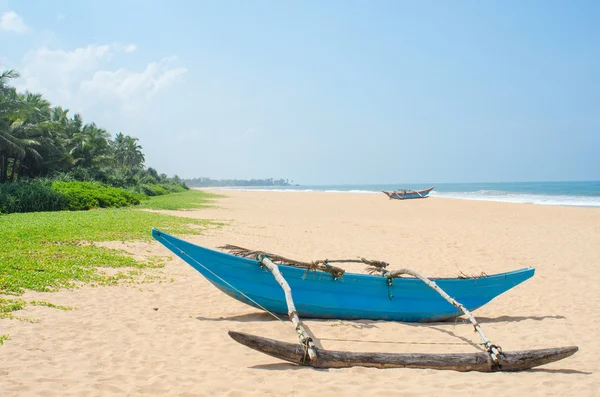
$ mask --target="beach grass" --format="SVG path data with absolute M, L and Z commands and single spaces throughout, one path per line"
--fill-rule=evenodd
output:
M 26 303 L 24 300 L 18 299 L 12 299 L 0 298 L 0 316 L 5 315 L 8 313 L 19 310 L 25 307 Z
M 61 310 L 66 311 L 68 311 L 76 309 L 75 307 L 61 305 L 57 305 L 50 302 L 44 301 L 37 301 L 33 300 L 35 301 L 30 301 L 29 304 L 35 306 L 43 306 L 47 307 Z
M 214 200 L 225 196 L 192 189 L 184 192 L 160 196 L 151 197 L 140 205 L 140 208 L 160 210 L 180 210 L 206 208 L 215 206 Z
M 0 319 L 6 318 L 13 319 L 21 319 L 15 316 L 11 313 L 23 309 L 27 304 L 27 302 L 21 299 L 14 299 L 0 298 Z
M 208 228 L 220 227 L 220 223 L 204 220 L 178 217 L 130 208 L 111 208 L 86 211 L 74 211 L 19 213 L 0 216 L 0 296 L 19 296 L 28 290 L 50 292 L 65 288 L 74 288 L 83 284 L 112 285 L 140 276 L 142 268 L 158 268 L 164 266 L 165 258 L 148 257 L 140 262 L 124 251 L 100 246 L 94 243 L 114 241 L 150 241 L 152 227 L 176 234 L 200 234 Z M 146 208 L 199 208 L 218 196 L 198 191 L 192 191 L 160 197 Z M 24 300 L 0 298 L 0 317 L 12 317 L 10 313 L 22 309 L 27 304 Z M 35 301 L 28 304 L 46 306 L 66 310 L 51 303 Z M 105 272 L 106 268 L 116 268 L 117 272 Z
M 11 313 L 20 310 L 26 307 L 28 304 L 34 306 L 43 306 L 55 309 L 67 311 L 76 309 L 75 307 L 59 305 L 54 304 L 50 302 L 42 301 L 33 301 L 27 302 L 21 299 L 12 299 L 0 298 L 0 319 L 4 318 L 21 320 L 31 322 L 37 322 L 37 320 L 27 319 L 15 316 Z

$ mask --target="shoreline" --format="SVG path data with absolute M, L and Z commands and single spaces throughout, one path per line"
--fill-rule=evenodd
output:
M 231 192 L 264 193 L 275 194 L 277 193 L 290 194 L 294 193 L 301 194 L 313 193 L 318 194 L 330 194 L 353 195 L 383 195 L 383 192 L 373 192 L 337 191 L 300 190 L 296 190 L 256 189 L 250 189 L 219 187 L 207 188 L 191 187 L 190 189 L 219 193 L 225 195 Z M 382 201 L 387 201 L 408 202 L 413 201 L 436 200 L 440 199 L 445 200 L 452 200 L 472 202 L 477 202 L 526 205 L 544 207 L 575 208 L 580 208 L 600 210 L 600 206 L 573 205 L 563 204 L 541 204 L 530 202 L 498 201 L 490 199 L 472 198 L 444 197 L 444 196 L 431 195 L 422 199 L 409 199 L 405 200 L 385 199 Z

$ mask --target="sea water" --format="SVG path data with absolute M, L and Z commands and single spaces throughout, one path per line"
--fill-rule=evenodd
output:
M 600 181 L 586 181 L 584 182 L 508 182 L 486 183 L 439 183 L 405 184 L 400 183 L 380 184 L 334 185 L 312 185 L 290 186 L 262 187 L 224 188 L 236 190 L 289 191 L 320 191 L 334 193 L 381 194 L 381 190 L 392 190 L 405 189 L 420 190 L 435 186 L 430 195 L 434 197 L 441 197 L 472 200 L 478 200 L 546 205 L 592 207 L 600 207 Z

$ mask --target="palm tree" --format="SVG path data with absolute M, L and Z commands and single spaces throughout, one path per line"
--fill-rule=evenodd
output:
M 112 144 L 112 148 L 115 160 L 117 164 L 123 167 L 128 167 L 136 169 L 142 169 L 145 161 L 145 157 L 142 151 L 142 146 L 137 143 L 138 139 L 118 133 L 115 138 Z
M 27 124 L 27 116 L 30 105 L 35 102 L 39 102 L 43 105 L 40 101 L 41 97 L 31 97 L 31 104 L 26 103 L 28 98 L 17 94 L 16 90 L 7 83 L 11 80 L 20 76 L 13 69 L 0 73 L 0 184 L 5 182 L 9 179 L 8 172 L 11 167 L 10 180 L 13 180 L 19 169 L 24 158 L 29 155 L 30 157 L 39 161 L 40 157 L 39 153 L 35 149 L 39 144 L 34 138 L 35 131 Z
M 68 116 L 68 111 L 59 106 L 50 109 L 49 119 L 40 123 L 40 128 L 43 133 L 40 139 L 41 146 L 40 151 L 44 160 L 38 175 L 47 175 L 56 172 L 64 172 L 73 167 L 74 161 L 68 150 L 69 139 L 67 139 L 67 134 L 71 127 L 72 121 Z
M 155 182 L 158 182 L 160 179 L 160 177 L 156 169 L 149 167 L 147 170 L 148 175 L 153 178 Z
M 8 70 L 0 73 L 0 168 L 8 153 L 19 152 L 21 148 L 18 143 L 12 135 L 10 131 L 11 122 L 18 110 L 20 105 L 18 96 L 15 89 L 7 84 L 12 79 L 19 77 L 18 73 L 13 70 Z
M 5 178 L 2 182 L 9 181 L 14 181 L 19 175 L 22 166 L 28 163 L 38 167 L 42 162 L 42 157 L 37 149 L 41 146 L 39 141 L 37 140 L 40 136 L 36 126 L 27 125 L 23 120 L 16 120 L 9 125 L 9 133 L 12 137 L 13 141 L 17 146 L 16 150 L 9 152 L 5 158 L 4 172 L 0 172 Z M 10 165 L 8 160 L 12 160 L 10 176 L 8 177 L 6 174 Z
M 109 147 L 110 135 L 107 131 L 96 126 L 94 123 L 84 125 L 79 132 L 69 131 L 72 135 L 70 142 L 72 146 L 70 153 L 74 160 L 74 164 L 95 171 L 99 171 L 102 167 L 107 165 L 111 160 L 109 153 Z M 74 121 L 77 127 L 81 123 L 76 114 Z
M 12 124 L 13 136 L 19 138 L 25 152 L 23 156 L 14 159 L 11 175 L 9 180 L 13 181 L 19 175 L 21 171 L 26 170 L 27 174 L 32 177 L 41 175 L 44 169 L 44 158 L 48 148 L 51 144 L 51 140 L 47 139 L 52 126 L 50 119 L 51 113 L 51 105 L 41 94 L 26 92 L 23 94 L 19 94 L 18 97 L 22 105 L 18 114 L 18 121 Z

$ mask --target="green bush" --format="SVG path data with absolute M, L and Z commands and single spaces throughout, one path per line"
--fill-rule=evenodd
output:
M 169 183 L 165 184 L 161 184 L 162 188 L 163 187 L 167 190 L 172 193 L 180 193 L 185 191 L 189 189 L 187 189 L 183 186 L 180 184 Z
M 138 184 L 134 174 L 130 169 L 120 168 L 109 172 L 106 176 L 105 181 L 108 185 L 121 188 L 126 188 L 132 186 L 134 186 Z
M 96 182 L 54 182 L 51 187 L 56 191 L 61 193 L 67 198 L 69 210 L 85 210 L 94 208 L 121 207 L 140 204 L 139 197 L 129 192 L 119 188 L 112 187 Z
M 141 203 L 142 201 L 150 199 L 149 198 L 149 197 L 141 193 L 136 192 L 134 191 L 128 190 L 129 193 L 136 199 Z
M 0 213 L 14 213 L 27 212 L 50 211 L 57 211 L 66 209 L 68 205 L 67 198 L 62 194 L 52 189 L 51 182 L 44 180 L 37 179 L 29 181 L 22 181 L 0 184 Z
M 57 172 L 51 175 L 50 178 L 53 181 L 63 181 L 67 182 L 72 181 L 94 181 L 95 176 L 93 171 L 89 169 L 80 166 L 76 166 L 67 172 Z
M 142 192 L 148 196 L 157 196 L 169 194 L 169 191 L 165 189 L 165 188 L 158 184 L 142 184 L 141 187 Z
M 185 191 L 185 190 L 182 186 L 173 184 L 165 183 L 146 183 L 138 185 L 131 187 L 130 191 L 143 194 L 150 197 L 164 195 L 172 193 L 177 193 Z

